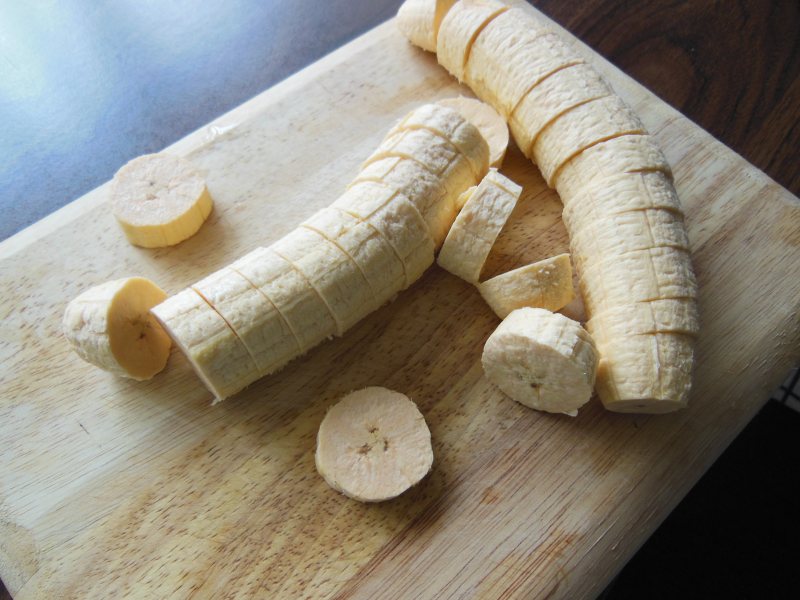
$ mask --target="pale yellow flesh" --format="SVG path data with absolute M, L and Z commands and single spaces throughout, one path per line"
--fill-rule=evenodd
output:
M 572 282 L 572 269 L 569 254 L 563 254 L 533 263 L 496 276 L 478 285 L 478 289 L 482 296 L 499 318 L 504 319 L 514 310 L 525 307 L 543 308 L 552 311 L 558 311 L 572 301 L 574 294 Z
M 383 149 L 394 143 L 404 134 L 416 131 L 414 142 L 419 144 L 418 155 L 412 148 L 413 144 L 407 144 L 409 154 L 415 155 L 421 164 L 441 175 L 441 169 L 436 169 L 431 161 L 424 158 L 421 153 L 429 152 L 432 146 L 439 147 L 445 140 L 448 149 L 453 149 L 468 162 L 474 179 L 480 179 L 489 168 L 489 146 L 481 131 L 458 111 L 438 103 L 423 105 L 411 111 L 388 133 L 382 145 Z M 425 131 L 436 136 L 425 135 Z
M 581 276 L 580 284 L 587 313 L 590 316 L 611 308 L 633 302 L 645 302 L 662 299 L 679 298 L 696 299 L 697 283 L 694 276 L 688 251 L 667 247 L 625 253 L 586 265 L 580 272 Z
M 379 183 L 407 198 L 421 213 L 437 250 L 441 245 L 457 213 L 455 201 L 463 191 L 485 175 L 489 165 L 489 146 L 479 130 L 454 109 L 431 104 L 418 107 L 405 116 L 389 133 L 380 146 L 364 164 L 352 187 L 362 182 Z
M 149 279 L 134 277 L 112 281 L 93 287 L 72 300 L 65 310 L 62 327 L 65 336 L 79 356 L 84 360 L 116 375 L 141 381 L 150 379 L 164 368 L 168 360 L 171 343 L 168 335 L 149 312 L 151 308 L 165 299 L 167 295 Z
M 410 286 L 432 264 L 435 244 L 425 221 L 415 206 L 405 197 L 384 185 L 367 182 L 349 188 L 346 193 L 333 203 L 332 207 L 350 214 L 371 225 L 382 234 L 404 266 L 405 280 L 404 288 Z M 370 189 L 385 188 L 380 197 L 389 199 L 382 202 L 373 201 L 367 193 L 361 192 L 362 185 Z
M 421 137 L 425 130 L 448 142 L 450 146 L 468 161 L 475 179 L 479 179 L 488 171 L 490 158 L 487 132 L 457 109 L 440 102 L 436 104 L 426 104 L 410 112 L 387 136 L 387 141 L 405 132 L 418 131 L 418 136 L 415 141 L 423 147 L 418 150 L 425 153 L 429 146 L 440 142 L 434 138 Z M 491 107 L 486 107 L 491 111 Z
M 466 181 L 471 183 L 474 179 L 465 159 L 459 156 L 455 159 L 451 169 L 461 171 L 446 178 L 436 176 L 416 161 L 397 157 L 390 157 L 373 162 L 362 170 L 350 186 L 365 182 L 382 183 L 408 199 L 418 210 L 424 219 L 437 248 L 441 246 L 456 216 L 457 212 L 452 196 L 445 187 L 443 180 L 455 182 L 457 189 L 463 189 Z
M 521 8 L 515 7 L 496 16 L 483 28 L 472 45 L 465 69 L 465 80 L 478 97 L 494 106 L 507 120 L 529 92 L 554 73 L 584 61 L 573 48 L 547 26 L 533 19 Z
M 590 399 L 594 385 L 597 361 L 597 351 L 589 335 L 574 321 L 562 315 L 538 308 L 522 308 L 511 312 L 487 340 L 482 357 L 483 368 L 488 379 L 514 400 L 524 405 L 538 410 L 575 416 L 579 408 Z
M 433 457 L 430 433 L 423 417 L 416 405 L 403 394 L 379 387 L 370 387 L 349 394 L 328 410 L 319 428 L 315 456 L 317 470 L 332 488 L 362 502 L 378 502 L 396 497 L 420 481 L 432 469 Z
M 441 24 L 437 40 L 437 58 L 440 64 L 444 67 L 460 81 L 464 81 L 464 72 L 473 43 L 483 28 L 499 15 L 508 10 L 508 6 L 494 0 L 461 0 L 450 9 Z
M 656 402 L 643 401 L 642 390 L 625 382 L 628 375 L 621 367 L 628 352 L 623 340 L 629 331 L 659 331 L 664 322 L 690 333 L 685 342 L 666 354 L 675 364 L 685 365 L 693 362 L 692 339 L 696 330 L 696 285 L 688 249 L 690 245 L 669 164 L 660 148 L 630 108 L 613 93 L 594 70 L 558 35 L 524 9 L 516 7 L 494 14 L 479 2 L 458 2 L 443 21 L 437 43 L 438 61 L 511 122 L 511 131 L 523 152 L 539 165 L 546 182 L 557 190 L 565 206 L 564 220 L 571 238 L 571 248 L 587 313 L 598 318 L 592 326 L 612 339 L 603 346 L 605 403 L 610 409 L 646 412 L 665 412 L 684 405 L 691 377 L 681 391 L 653 392 Z M 617 327 L 614 316 L 633 305 L 674 300 L 686 305 L 684 319 L 647 316 L 643 309 L 631 310 L 635 321 L 629 328 Z M 661 385 L 655 378 L 659 373 L 652 363 L 640 387 Z M 640 360 L 658 361 L 658 353 L 644 351 Z
M 271 247 L 273 251 L 292 263 L 310 283 L 327 305 L 337 324 L 337 331 L 340 336 L 363 317 L 365 310 L 369 311 L 377 306 L 373 292 L 359 267 L 345 251 L 317 231 L 301 227 L 296 229 L 274 243 Z
M 562 114 L 579 105 L 612 94 L 611 88 L 595 70 L 586 64 L 580 63 L 559 70 L 544 79 L 527 93 L 523 99 L 517 104 L 509 118 L 509 126 L 519 147 L 528 156 L 533 143 L 543 129 Z
M 356 264 L 372 290 L 375 303 L 368 308 L 374 309 L 389 301 L 404 285 L 404 269 L 402 261 L 396 255 L 389 244 L 379 231 L 367 223 L 347 213 L 328 207 L 320 211 L 304 222 L 302 226 L 313 230 L 324 236 L 344 251 Z
M 442 20 L 456 0 L 406 0 L 398 11 L 396 21 L 398 27 L 404 35 L 416 45 L 430 52 L 436 52 L 436 42 L 439 28 Z
M 150 379 L 164 368 L 168 359 L 171 342 L 166 333 L 149 311 L 154 306 L 165 298 L 166 294 L 154 284 L 147 280 L 136 278 L 120 290 L 109 309 L 109 334 L 111 350 L 119 363 L 132 378 L 138 380 Z
M 431 105 L 414 110 L 405 118 L 408 128 L 395 128 L 367 162 L 357 180 L 329 207 L 268 248 L 257 249 L 153 309 L 218 401 L 237 392 L 265 374 L 272 372 L 334 335 L 341 335 L 361 319 L 417 280 L 433 262 L 436 240 L 430 226 L 435 225 L 437 238 L 443 239 L 457 213 L 456 200 L 463 191 L 476 183 L 476 174 L 488 168 L 489 148 L 478 130 L 453 109 Z
M 477 188 L 477 184 L 468 188 L 458 196 L 456 203 L 457 210 L 460 211 L 469 200 L 472 196 Z
M 663 178 L 672 186 L 672 173 L 671 168 L 664 154 L 650 135 L 632 134 L 617 137 L 601 142 L 586 149 L 562 166 L 554 182 L 556 188 L 565 206 L 569 206 L 575 201 L 579 201 L 586 195 L 601 193 L 605 186 L 601 181 L 611 178 L 634 174 L 657 174 Z M 637 208 L 645 208 L 650 206 L 640 206 Z M 646 192 L 643 198 L 648 199 Z
M 242 275 L 269 299 L 286 321 L 296 340 L 298 349 L 297 356 L 336 334 L 336 323 L 328 307 L 307 279 L 288 261 L 269 248 L 258 248 L 233 263 L 231 267 Z
M 653 301 L 619 305 L 594 315 L 586 324 L 586 328 L 597 341 L 608 340 L 636 335 L 663 333 L 676 333 L 692 337 L 698 336 L 700 328 L 700 321 L 696 303 L 692 299 L 680 298 L 653 300 Z
M 499 234 L 515 207 L 522 188 L 493 169 L 481 182 L 467 200 L 455 220 L 440 251 L 437 262 L 442 268 L 472 284 L 477 282 L 485 262 Z
M 665 413 L 680 409 L 686 406 L 691 385 L 694 339 L 688 336 L 672 333 L 655 333 L 657 334 L 619 336 L 609 340 L 597 339 L 597 345 L 602 357 L 598 366 L 597 379 L 597 392 L 606 409 L 617 412 L 634 412 Z
M 259 370 L 243 343 L 224 319 L 195 290 L 188 288 L 152 308 L 152 313 L 187 357 L 197 373 L 218 401 L 237 393 L 260 376 Z
M 536 137 L 530 150 L 529 154 L 539 167 L 546 182 L 552 187 L 556 179 L 559 169 L 572 158 L 593 145 L 612 138 L 632 134 L 644 134 L 647 130 L 629 106 L 617 96 L 613 95 L 593 100 L 577 106 L 567 111 L 548 124 Z
M 350 185 L 352 187 L 362 182 L 371 182 L 380 183 L 390 188 L 393 192 L 402 194 L 414 204 L 421 214 L 425 215 L 440 208 L 441 204 L 448 201 L 448 193 L 441 179 L 427 169 L 420 163 L 414 160 L 397 157 L 390 157 L 373 162 L 362 169 Z
M 489 167 L 501 168 L 509 142 L 509 130 L 504 118 L 488 104 L 472 98 L 459 97 L 441 100 L 437 104 L 455 110 L 476 127 L 486 141 L 489 147 Z
M 570 243 L 575 261 L 579 268 L 588 269 L 591 264 L 613 256 L 619 256 L 631 252 L 661 247 L 670 247 L 682 250 L 689 250 L 689 242 L 682 215 L 662 209 L 648 209 L 604 216 L 582 221 L 579 226 L 569 228 L 573 232 Z
M 296 354 L 298 347 L 296 339 L 284 318 L 265 294 L 259 291 L 251 282 L 235 269 L 225 267 L 200 281 L 192 286 L 223 318 L 241 340 L 258 368 L 260 374 L 264 375 L 280 369 Z
M 683 215 L 681 204 L 670 177 L 661 171 L 624 172 L 598 177 L 583 186 L 570 188 L 571 195 L 565 204 L 562 216 L 565 224 L 570 231 L 577 230 L 584 222 L 634 211 L 660 209 Z
M 189 162 L 181 158 L 164 154 L 152 154 L 138 157 L 124 165 L 115 175 L 111 185 L 111 195 L 114 214 L 125 235 L 132 244 L 144 247 L 162 247 L 176 244 L 194 235 L 209 216 L 213 207 L 213 202 L 202 177 Z
M 378 148 L 363 164 L 362 168 L 377 160 L 389 157 L 409 158 L 417 161 L 424 166 L 432 173 L 441 176 L 459 153 L 458 149 L 446 138 L 429 129 L 421 128 L 414 129 L 402 129 L 387 137 Z

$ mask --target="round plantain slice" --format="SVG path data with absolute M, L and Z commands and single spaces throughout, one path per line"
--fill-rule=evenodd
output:
M 130 243 L 138 246 L 151 248 L 175 245 L 194 235 L 212 212 L 213 203 L 204 180 L 198 171 L 185 159 L 165 154 L 150 154 L 135 158 L 119 169 L 112 180 L 111 191 L 114 215 Z
M 515 401 L 534 409 L 576 416 L 578 409 L 590 399 L 594 387 L 597 364 L 597 351 L 591 336 L 576 322 L 562 315 L 538 308 L 521 308 L 512 312 L 489 337 L 483 350 L 482 363 L 487 378 Z
M 348 394 L 329 410 L 319 428 L 315 458 L 317 470 L 331 487 L 356 500 L 364 502 L 378 502 L 396 497 L 420 481 L 431 469 L 433 458 L 430 432 L 417 406 L 406 395 L 381 387 L 369 387 Z

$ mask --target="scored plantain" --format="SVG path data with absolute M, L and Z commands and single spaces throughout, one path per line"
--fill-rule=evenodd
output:
M 597 176 L 590 184 L 578 185 L 569 189 L 573 192 L 564 208 L 562 217 L 567 228 L 571 230 L 576 229 L 585 221 L 629 212 L 656 209 L 666 210 L 680 216 L 684 215 L 680 201 L 668 175 L 658 169 L 633 172 L 622 172 L 611 175 Z M 558 185 L 565 183 L 563 177 Z
M 529 19 L 522 8 L 514 7 L 496 15 L 478 32 L 469 49 L 467 62 L 464 71 L 464 79 L 478 97 L 494 106 L 506 119 L 510 118 L 528 93 L 554 73 L 585 61 L 550 28 Z M 454 13 L 451 18 L 456 21 L 465 18 L 465 14 L 471 11 L 470 5 L 462 2 L 462 15 Z M 452 28 L 448 27 L 448 31 L 442 37 L 450 37 Z
M 428 226 L 435 248 L 440 248 L 458 211 L 453 199 L 458 197 L 462 191 L 484 176 L 489 167 L 489 147 L 481 132 L 458 112 L 448 107 L 430 104 L 414 109 L 392 128 L 383 143 L 365 162 L 360 172 L 350 187 L 365 181 L 381 183 L 408 199 L 418 210 Z
M 365 308 L 369 313 L 377 307 L 377 302 L 371 289 L 361 270 L 347 253 L 319 232 L 306 228 L 299 227 L 277 241 L 270 247 L 273 251 L 291 263 L 308 281 L 329 309 L 337 325 L 337 334 L 341 335 L 361 319 Z
M 590 399 L 595 382 L 597 351 L 590 335 L 576 322 L 560 314 L 537 308 L 520 308 L 510 313 L 486 341 L 482 357 L 483 368 L 488 379 L 514 400 L 526 406 L 539 410 L 576 416 L 578 409 Z
M 435 175 L 439 176 L 445 172 L 460 153 L 458 149 L 449 139 L 427 128 L 402 128 L 390 133 L 372 155 L 363 163 L 362 169 L 375 161 L 390 157 L 397 157 L 411 159 L 417 161 Z M 470 163 L 470 167 L 475 175 L 477 167 Z
M 505 120 L 489 105 L 473 98 L 459 97 L 440 100 L 438 105 L 453 109 L 476 127 L 487 142 L 489 147 L 489 153 L 490 167 L 497 168 L 501 167 L 506 153 L 509 141 L 509 131 Z
M 477 283 L 484 264 L 500 232 L 517 204 L 522 188 L 493 168 L 470 195 L 454 222 L 437 258 L 437 263 L 446 270 L 470 283 Z
M 519 146 L 526 156 L 530 156 L 531 148 L 541 131 L 565 112 L 587 102 L 613 94 L 610 87 L 598 73 L 586 64 L 580 63 L 559 70 L 544 79 L 526 95 L 513 110 L 509 118 L 509 126 Z
M 695 302 L 685 298 L 672 298 L 619 305 L 594 315 L 586 324 L 586 328 L 598 343 L 603 340 L 639 335 L 662 333 L 677 333 L 693 337 L 698 335 L 700 327 L 698 310 Z
M 566 207 L 588 194 L 602 193 L 606 186 L 604 182 L 610 178 L 631 176 L 637 174 L 661 178 L 671 190 L 671 194 L 680 209 L 680 205 L 672 185 L 672 170 L 664 154 L 651 136 L 644 134 L 632 134 L 609 139 L 588 148 L 562 165 L 555 186 L 563 202 Z M 643 188 L 639 191 L 646 201 L 652 192 Z M 629 193 L 625 196 L 632 202 L 636 199 L 637 193 Z M 641 183 L 649 188 L 647 179 L 642 179 Z M 664 184 L 658 182 L 657 186 L 664 190 Z
M 579 226 L 569 227 L 573 232 L 570 243 L 576 263 L 582 269 L 598 257 L 618 256 L 626 253 L 660 247 L 670 247 L 682 250 L 688 250 L 689 242 L 682 215 L 662 209 L 645 209 L 616 214 L 608 214 L 590 221 L 581 221 Z
M 268 297 L 239 272 L 231 267 L 225 267 L 200 281 L 192 286 L 221 316 L 243 343 L 261 374 L 268 374 L 282 367 L 293 355 L 297 350 L 297 341 L 287 322 Z
M 87 362 L 116 375 L 141 381 L 150 379 L 164 368 L 168 359 L 171 345 L 169 337 L 149 312 L 151 308 L 165 299 L 167 295 L 150 280 L 138 277 L 115 280 L 90 288 L 71 301 L 64 312 L 61 330 L 78 355 Z
M 328 207 L 316 213 L 300 225 L 323 235 L 334 243 L 354 261 L 371 288 L 375 302 L 374 308 L 381 306 L 395 295 L 403 286 L 405 281 L 403 263 L 394 252 L 385 237 L 371 225 L 347 213 Z
M 382 183 L 398 194 L 408 199 L 419 211 L 428 227 L 437 249 L 441 246 L 455 218 L 457 211 L 451 195 L 444 186 L 443 179 L 453 182 L 457 189 L 463 189 L 465 182 L 473 182 L 474 178 L 465 158 L 459 155 L 447 170 L 449 176 L 441 177 L 432 173 L 417 161 L 399 157 L 388 157 L 370 163 L 358 174 L 349 187 L 365 182 Z
M 332 204 L 332 208 L 340 210 L 370 224 L 382 234 L 404 265 L 404 289 L 416 281 L 433 262 L 435 244 L 426 223 L 416 207 L 406 198 L 382 184 L 365 182 L 350 188 Z M 382 199 L 375 202 L 375 198 Z M 389 200 L 383 201 L 387 196 Z
M 198 375 L 218 401 L 243 389 L 247 384 L 260 376 L 259 369 L 245 346 L 230 326 L 208 302 L 193 289 L 189 288 L 153 307 L 151 311 L 188 359 Z
M 437 38 L 437 60 L 443 66 L 460 81 L 464 81 L 464 68 L 469 56 L 472 44 L 479 33 L 491 20 L 508 10 L 508 6 L 495 0 L 461 0 L 448 10 L 441 23 Z
M 527 307 L 543 308 L 552 311 L 560 310 L 574 299 L 570 254 L 561 254 L 500 274 L 477 285 L 480 294 L 499 317 L 503 319 L 516 309 Z
M 424 155 L 444 141 L 459 155 L 466 157 L 476 178 L 484 174 L 488 168 L 487 157 L 478 139 L 483 139 L 488 146 L 488 140 L 480 127 L 457 109 L 437 103 L 424 105 L 410 112 L 388 134 L 388 140 L 401 139 L 397 136 L 405 138 L 403 146 L 413 152 L 414 144 L 407 144 L 407 139 L 413 139 L 417 146 L 417 152 Z M 427 165 L 433 164 L 430 159 L 420 157 L 420 163 Z M 437 138 L 432 138 L 424 133 L 433 133 Z
M 606 256 L 583 266 L 579 280 L 587 313 L 590 317 L 613 307 L 635 302 L 646 302 L 659 299 L 682 298 L 694 300 L 697 294 L 697 283 L 692 270 L 690 258 L 688 251 L 669 247 L 658 247 L 645 250 L 629 252 L 616 256 Z
M 363 167 L 347 188 L 353 187 L 359 183 L 369 181 L 383 184 L 392 189 L 392 195 L 399 193 L 407 197 L 423 215 L 437 208 L 439 204 L 447 199 L 448 193 L 438 175 L 433 173 L 420 162 L 409 158 L 389 156 L 371 162 Z M 466 179 L 472 179 L 471 170 L 463 168 Z M 463 167 L 467 167 L 465 159 L 461 161 Z M 461 159 L 460 154 L 455 160 Z
M 279 255 L 271 248 L 258 248 L 229 265 L 232 269 L 238 272 L 269 299 L 283 317 L 294 336 L 297 343 L 297 349 L 292 358 L 330 338 L 336 333 L 336 323 L 328 307 L 306 278 L 288 261 Z
M 219 401 L 239 391 L 265 374 L 273 372 L 325 340 L 342 333 L 417 280 L 433 262 L 436 243 L 430 230 L 434 223 L 441 238 L 455 219 L 457 198 L 488 170 L 489 148 L 477 128 L 452 109 L 434 106 L 417 108 L 403 120 L 408 126 L 395 127 L 365 164 L 360 175 L 331 206 L 316 213 L 294 231 L 266 248 L 256 249 L 215 274 L 152 309 Z M 438 130 L 447 125 L 446 135 Z
M 111 195 L 114 214 L 128 240 L 134 245 L 151 248 L 174 245 L 194 235 L 212 212 L 213 203 L 203 178 L 189 162 L 182 158 L 165 154 L 151 154 L 135 158 L 118 170 L 111 183 Z
M 396 497 L 417 483 L 431 470 L 433 459 L 430 432 L 417 406 L 403 394 L 379 387 L 369 387 L 349 394 L 327 411 L 318 431 L 315 461 L 318 472 L 332 488 L 356 500 L 364 502 L 378 502 Z
M 592 100 L 568 110 L 546 126 L 535 138 L 528 154 L 538 165 L 546 182 L 553 188 L 560 168 L 576 155 L 595 144 L 616 137 L 632 134 L 646 134 L 644 126 L 632 110 L 622 99 L 615 95 L 611 95 Z
M 437 56 L 440 63 L 511 122 L 511 132 L 521 150 L 539 166 L 546 182 L 557 190 L 565 207 L 564 214 L 584 304 L 591 317 L 640 302 L 675 299 L 694 305 L 697 288 L 690 259 L 686 230 L 669 163 L 634 112 L 615 94 L 580 53 L 527 7 L 515 6 L 509 9 L 491 0 L 463 0 L 455 4 L 442 20 L 437 39 Z M 605 360 L 602 381 L 597 391 L 607 409 L 661 413 L 685 406 L 690 377 L 661 380 L 658 351 L 642 345 L 639 361 L 655 361 L 640 367 L 646 378 L 628 386 L 623 358 L 629 355 L 623 333 L 612 329 L 611 338 L 600 350 Z M 671 345 L 664 356 L 681 366 L 680 374 L 692 371 L 683 368 L 693 360 L 692 337 L 684 335 L 685 343 Z M 647 318 L 638 311 L 632 311 L 632 318 Z
M 598 338 L 597 345 L 601 355 L 597 372 L 597 391 L 606 409 L 617 412 L 644 412 L 658 414 L 671 412 L 686 407 L 690 390 L 694 356 L 695 337 L 667 332 L 651 334 L 618 336 L 608 339 Z

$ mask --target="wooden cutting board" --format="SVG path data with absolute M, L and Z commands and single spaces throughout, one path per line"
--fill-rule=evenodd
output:
M 800 202 L 783 188 L 589 50 L 584 49 L 656 136 L 674 167 L 677 186 L 687 212 L 703 320 L 692 400 L 687 410 L 667 416 L 627 416 L 605 412 L 595 398 L 575 419 L 533 412 L 505 398 L 481 375 L 480 356 L 484 341 L 499 322 L 472 288 L 434 266 L 417 284 L 343 336 L 326 344 L 217 407 L 181 355 L 174 352 L 166 371 L 146 384 L 117 379 L 78 360 L 58 331 L 65 303 L 92 284 L 127 275 L 144 275 L 173 293 L 257 246 L 270 243 L 337 196 L 394 121 L 421 102 L 465 92 L 427 55 L 406 44 L 390 21 L 170 147 L 204 169 L 217 208 L 199 234 L 175 248 L 151 251 L 129 246 L 114 223 L 103 186 L 0 245 L 0 574 L 16 598 L 298 598 L 593 597 L 608 582 L 749 420 L 800 355 Z M 313 469 L 314 436 L 326 409 L 346 392 L 368 385 L 383 385 L 407 393 L 418 403 L 433 432 L 435 469 L 424 482 L 399 499 L 379 505 L 361 505 L 331 491 Z M 546 188 L 537 170 L 512 148 L 502 171 L 525 186 L 523 199 L 490 258 L 490 274 L 568 250 L 557 194 Z M 579 302 L 566 311 L 580 317 Z

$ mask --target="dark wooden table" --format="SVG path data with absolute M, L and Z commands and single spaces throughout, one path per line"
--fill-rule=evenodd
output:
M 72 0 L 46 5 L 0 0 L 0 118 L 3 122 L 0 149 L 0 241 L 110 178 L 118 167 L 137 154 L 156 151 L 393 15 L 400 0 L 208 0 L 202 3 L 183 0 L 146 6 L 110 0 L 93 3 Z M 800 4 L 795 0 L 535 0 L 531 3 L 573 32 L 621 68 L 796 194 L 800 192 Z M 624 597 L 624 593 L 612 590 L 609 597 Z M 0 600 L 9 596 L 0 588 Z

